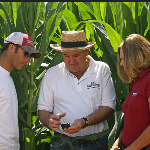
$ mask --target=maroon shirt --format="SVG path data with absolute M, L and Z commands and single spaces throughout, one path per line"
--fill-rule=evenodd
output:
M 125 146 L 128 146 L 132 144 L 142 133 L 150 124 L 150 111 L 149 106 L 148 99 L 150 96 L 150 67 L 148 67 L 148 68 L 142 71 L 135 79 L 131 84 L 130 88 L 130 92 L 126 99 L 125 100 L 122 106 L 122 108 L 124 115 L 124 127 L 122 140 Z M 147 146 L 150 146 L 150 142 L 149 145 Z

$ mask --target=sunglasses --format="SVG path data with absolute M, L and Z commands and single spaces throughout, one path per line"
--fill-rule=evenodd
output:
M 30 57 L 31 59 L 31 54 L 28 52 L 24 52 L 25 57 Z
M 24 52 L 24 56 L 26 57 L 30 57 L 31 59 L 31 54 L 28 52 Z M 11 44 L 15 45 L 16 47 L 20 47 L 20 45 L 12 43 L 13 42 L 8 42 Z

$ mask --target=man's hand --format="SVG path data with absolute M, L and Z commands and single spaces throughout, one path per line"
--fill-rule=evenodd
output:
M 62 116 L 63 118 L 66 114 L 67 113 L 63 113 L 61 114 L 52 114 L 50 117 L 48 126 L 51 130 L 55 131 L 59 129 L 61 127 L 59 127 L 61 123 L 60 120 Z
M 60 125 L 60 120 L 62 116 L 63 118 L 66 114 L 67 113 L 57 114 L 52 114 L 52 112 L 49 112 L 45 110 L 40 110 L 39 109 L 38 114 L 39 119 L 43 125 L 49 128 L 54 131 L 58 130 Z
M 67 129 L 66 127 L 64 130 L 62 131 L 70 134 L 71 134 L 79 132 L 85 124 L 85 123 L 84 119 L 76 119 L 72 125 L 70 125 L 72 126 Z

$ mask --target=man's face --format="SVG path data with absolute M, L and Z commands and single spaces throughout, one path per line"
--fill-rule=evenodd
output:
M 24 53 L 27 52 L 25 50 L 20 47 L 18 47 L 17 51 L 15 51 L 12 55 L 11 60 L 13 69 L 19 70 L 23 69 L 22 68 L 25 64 L 30 62 L 30 57 L 26 57 Z
M 87 50 L 85 50 L 83 51 L 66 52 L 63 52 L 63 54 L 64 62 L 67 68 L 70 72 L 74 74 L 75 72 L 75 74 L 81 72 L 83 71 L 81 70 L 84 70 L 86 66 L 86 56 L 87 56 L 89 51 Z

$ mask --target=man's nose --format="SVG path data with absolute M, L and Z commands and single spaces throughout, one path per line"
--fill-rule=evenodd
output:
M 74 62 L 74 58 L 72 57 L 70 57 L 70 64 L 73 64 Z

